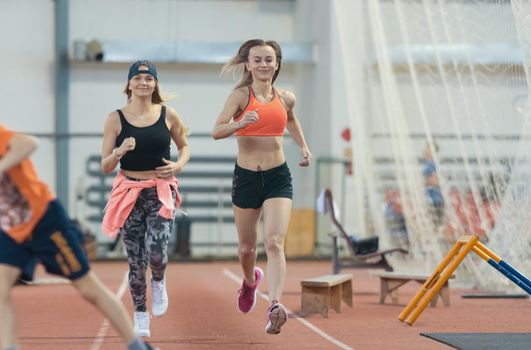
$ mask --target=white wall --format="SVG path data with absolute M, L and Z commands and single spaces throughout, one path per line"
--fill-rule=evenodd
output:
M 54 129 L 54 10 L 53 1 L 31 0 L 22 2 L 15 0 L 1 0 L 0 5 L 0 40 L 1 44 L 0 65 L 2 69 L 2 84 L 0 84 L 0 93 L 3 98 L 0 108 L 0 122 L 15 130 L 36 133 L 52 133 Z M 49 139 L 41 139 L 41 146 L 36 153 L 35 161 L 41 175 L 44 179 L 54 187 L 55 175 L 55 159 L 48 156 L 54 154 L 54 143 Z
M 295 41 L 293 33 L 294 9 L 292 1 L 153 1 L 78 1 L 73 1 L 70 10 L 70 40 L 84 39 L 111 40 L 141 44 L 152 42 L 177 42 L 181 41 L 214 43 L 219 42 L 242 42 L 251 38 L 275 39 L 281 43 Z M 194 134 L 210 134 L 215 120 L 220 112 L 227 97 L 235 83 L 232 76 L 219 76 L 222 64 L 158 63 L 159 81 L 163 92 L 175 96 L 167 103 L 176 109 L 191 132 L 190 143 L 192 155 L 236 155 L 235 138 L 214 141 L 209 137 L 196 138 Z M 125 105 L 125 97 L 122 92 L 126 82 L 128 64 L 110 63 L 76 63 L 72 65 L 70 92 L 71 96 L 70 113 L 71 128 L 73 132 L 102 132 L 104 120 L 110 112 Z M 73 141 L 79 144 L 78 151 L 71 158 L 70 176 L 73 186 L 85 171 L 84 160 L 91 154 L 100 152 L 100 140 L 96 139 Z M 277 82 L 277 86 L 298 92 L 296 86 L 296 72 L 293 65 L 285 64 Z M 211 238 L 212 230 L 201 229 L 196 225 L 193 240 L 204 241 Z M 224 241 L 236 241 L 235 230 L 229 225 L 222 225 Z M 288 149 L 288 162 L 293 163 Z M 75 196 L 71 191 L 71 202 Z
M 239 42 L 256 36 L 283 42 L 316 40 L 319 60 L 317 64 L 285 65 L 276 85 L 295 91 L 298 98 L 296 109 L 315 155 L 329 154 L 330 150 L 327 139 L 322 137 L 329 127 L 329 68 L 330 64 L 329 32 L 328 3 L 320 1 L 182 1 L 173 0 L 161 1 L 117 0 L 112 2 L 101 0 L 89 1 L 73 0 L 69 2 L 70 40 L 86 39 L 154 41 Z M 11 126 L 19 130 L 34 133 L 52 133 L 54 129 L 54 1 L 30 0 L 24 2 L 4 0 L 0 14 L 1 36 L 4 48 L 0 63 L 13 67 L 5 73 L 16 86 L 5 91 L 11 97 L 1 107 L 2 118 L 8 118 Z M 193 133 L 208 133 L 234 83 L 231 76 L 219 77 L 220 64 L 160 64 L 159 68 L 161 86 L 164 91 L 177 96 L 168 103 L 176 108 Z M 125 101 L 121 92 L 125 83 L 128 64 L 100 64 L 71 62 L 69 120 L 71 133 L 97 133 L 102 131 L 103 121 L 110 111 L 122 106 Z M 93 152 L 99 153 L 100 143 L 96 137 L 72 140 L 71 165 L 71 183 L 73 187 L 84 170 L 84 158 Z M 234 140 L 220 141 L 212 148 L 209 140 L 198 139 L 193 153 L 234 152 Z M 48 147 L 40 172 L 50 184 L 55 185 L 53 148 Z M 292 163 L 299 158 L 298 149 L 286 140 L 288 157 Z M 302 206 L 314 206 L 307 197 L 309 184 L 300 188 Z M 41 163 L 39 153 L 36 162 Z
M 155 1 L 88 1 L 77 0 L 70 3 L 70 38 L 72 42 L 79 39 L 117 40 L 136 43 L 179 41 L 202 42 L 239 42 L 256 37 L 286 42 L 293 42 L 294 5 L 292 1 Z M 192 134 L 190 141 L 192 155 L 236 155 L 235 138 L 217 141 L 207 138 L 194 138 L 194 134 L 209 133 L 234 83 L 232 76 L 219 76 L 221 64 L 164 64 L 158 65 L 160 83 L 163 92 L 176 96 L 167 103 L 176 109 Z M 122 92 L 126 82 L 128 64 L 110 63 L 72 63 L 70 84 L 70 125 L 72 132 L 101 132 L 105 118 L 112 111 L 125 105 L 125 97 Z M 91 138 L 72 142 L 79 145 L 71 158 L 70 176 L 72 187 L 84 173 L 84 161 L 91 154 L 100 152 L 99 139 Z M 285 63 L 276 85 L 291 90 L 297 94 L 295 67 Z M 74 201 L 74 194 L 72 190 L 70 202 Z M 289 163 L 296 163 L 288 157 Z
M 138 43 L 182 41 L 193 42 L 240 42 L 256 36 L 281 42 L 307 41 L 316 42 L 317 62 L 313 64 L 285 64 L 276 85 L 294 91 L 298 98 L 296 110 L 315 158 L 325 156 L 342 157 L 345 145 L 338 135 L 348 123 L 350 93 L 346 91 L 346 74 L 354 76 L 354 95 L 358 100 L 360 113 L 366 113 L 371 128 L 378 131 L 384 126 L 378 86 L 367 89 L 367 69 L 363 65 L 367 53 L 361 52 L 357 61 L 345 68 L 340 64 L 341 50 L 367 50 L 365 40 L 371 37 L 366 31 L 364 1 L 337 0 L 343 8 L 342 16 L 349 21 L 348 39 L 353 45 L 343 48 L 332 14 L 332 1 L 310 0 L 249 1 L 227 0 L 194 1 L 162 0 L 155 1 L 141 0 L 71 0 L 69 4 L 70 22 L 70 42 L 80 39 L 118 40 Z M 54 131 L 54 10 L 55 2 L 51 0 L 0 0 L 0 34 L 4 83 L 0 85 L 0 90 L 5 98 L 0 107 L 0 121 L 18 130 L 34 133 L 50 133 Z M 177 96 L 167 103 L 176 109 L 193 133 L 208 133 L 234 83 L 230 76 L 219 77 L 220 64 L 158 64 L 162 90 Z M 101 133 L 107 114 L 126 103 L 122 91 L 125 84 L 128 64 L 71 63 L 70 76 L 70 106 L 69 115 L 70 131 L 74 133 Z M 294 176 L 295 195 L 294 208 L 313 208 L 315 196 L 315 167 L 302 169 L 296 165 L 301 157 L 293 140 L 285 139 L 286 155 Z M 75 188 L 85 171 L 85 161 L 88 155 L 100 153 L 101 141 L 99 137 L 71 139 L 70 160 L 70 211 L 75 210 Z M 520 128 L 520 120 L 508 102 L 521 90 L 517 81 L 514 86 L 491 86 L 492 106 L 501 118 L 492 121 L 504 132 Z M 192 154 L 234 155 L 236 151 L 234 138 L 215 142 L 208 138 L 191 138 Z M 54 142 L 43 137 L 41 147 L 34 158 L 41 176 L 54 187 L 55 175 Z M 486 22 L 509 14 L 504 7 L 492 7 Z M 496 38 L 499 28 L 486 26 L 480 34 Z M 356 225 L 354 216 L 347 216 L 348 227 Z M 382 7 L 392 13 L 392 4 L 384 1 Z M 406 96 L 410 88 L 406 82 L 401 85 Z M 347 184 L 350 193 L 355 181 L 350 178 Z M 337 181 L 336 173 L 330 172 L 329 181 Z M 374 150 L 378 154 L 385 153 L 386 146 Z M 446 125 L 439 118 L 432 123 Z M 463 11 L 475 11 L 465 5 Z M 348 207 L 356 205 L 349 201 Z
M 332 153 L 342 159 L 349 148 L 353 150 L 356 146 L 356 142 L 366 136 L 369 129 L 368 119 L 365 124 L 351 124 L 359 115 L 369 115 L 367 108 L 366 66 L 367 56 L 366 48 L 368 39 L 367 24 L 364 20 L 365 6 L 363 2 L 359 2 L 344 0 L 334 0 L 332 6 L 331 38 L 332 68 L 331 123 L 332 123 L 331 138 Z M 352 232 L 363 235 L 366 231 L 364 225 L 365 220 L 363 206 L 365 202 L 365 190 L 361 175 L 357 169 L 361 159 L 353 159 L 353 175 L 346 175 L 343 166 L 337 165 L 331 169 L 332 182 L 336 200 L 339 206 L 342 222 Z M 346 128 L 350 128 L 352 139 L 349 143 L 341 138 L 341 131 Z M 342 175 L 346 177 L 344 184 L 340 183 Z M 327 240 L 326 236 L 322 235 L 321 240 Z
M 301 65 L 296 67 L 296 90 L 298 99 L 296 109 L 297 114 L 303 126 L 307 141 L 315 161 L 319 157 L 326 156 L 333 152 L 330 141 L 331 137 L 331 120 L 335 117 L 331 115 L 332 77 L 330 73 L 332 62 L 330 38 L 330 2 L 326 1 L 313 0 L 309 1 L 296 1 L 295 36 L 298 41 L 313 41 L 317 43 L 317 62 L 313 65 Z M 296 166 L 300 156 L 297 148 L 294 144 L 289 150 L 293 160 L 291 168 L 295 178 L 294 189 L 296 196 L 294 200 L 294 207 L 300 207 L 313 208 L 316 196 L 315 187 L 315 162 L 313 167 L 304 169 Z
M 70 32 L 72 40 L 79 39 L 132 40 L 145 41 L 190 41 L 194 42 L 243 41 L 251 38 L 258 37 L 280 41 L 291 41 L 293 37 L 293 14 L 294 2 L 289 0 L 273 1 L 197 0 L 160 0 L 156 1 L 126 0 L 94 0 L 90 1 L 80 0 L 70 0 L 71 27 Z
M 293 42 L 294 2 L 290 1 L 136 1 L 89 1 L 74 0 L 69 2 L 70 42 L 80 39 L 114 40 L 135 42 L 178 41 L 201 42 L 239 42 L 256 37 L 286 42 Z M 4 0 L 0 4 L 0 38 L 2 42 L 1 66 L 7 67 L 3 70 L 4 83 L 0 87 L 5 99 L 0 106 L 0 121 L 19 131 L 39 134 L 54 133 L 55 124 L 55 76 L 55 51 L 54 44 L 55 2 L 39 0 L 18 1 Z M 162 92 L 176 96 L 167 103 L 176 109 L 193 134 L 210 132 L 213 124 L 235 82 L 231 76 L 219 77 L 221 64 L 158 64 Z M 72 62 L 70 73 L 69 125 L 71 133 L 101 133 L 105 118 L 109 112 L 124 105 L 125 101 L 122 91 L 126 81 L 128 64 L 101 64 Z M 83 183 L 87 156 L 100 153 L 101 141 L 100 137 L 75 137 L 70 140 L 69 174 L 70 178 L 70 213 L 74 216 L 83 209 L 76 200 L 76 188 Z M 53 138 L 41 137 L 41 146 L 33 158 L 42 179 L 55 188 L 55 152 Z M 190 138 L 193 155 L 236 155 L 235 142 L 233 138 L 216 142 L 209 138 L 192 138 Z M 295 66 L 286 63 L 276 85 L 296 92 Z

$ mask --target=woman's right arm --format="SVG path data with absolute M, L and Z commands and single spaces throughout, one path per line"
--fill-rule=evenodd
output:
M 238 130 L 244 128 L 248 125 L 254 123 L 258 120 L 258 115 L 254 112 L 248 112 L 237 122 L 231 122 L 232 118 L 242 109 L 242 105 L 247 101 L 248 96 L 244 93 L 242 89 L 238 89 L 233 91 L 229 96 L 221 113 L 217 119 L 211 136 L 215 139 L 222 139 L 230 136 Z
M 118 117 L 117 112 L 113 111 L 107 118 L 104 127 L 103 141 L 102 148 L 102 155 L 101 166 L 103 173 L 107 174 L 112 172 L 116 167 L 123 153 L 118 154 L 118 149 L 114 152 L 116 141 L 116 139 L 120 129 L 120 122 Z

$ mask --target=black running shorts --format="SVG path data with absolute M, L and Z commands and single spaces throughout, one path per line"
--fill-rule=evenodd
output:
M 263 171 L 258 167 L 256 171 L 242 168 L 235 163 L 232 187 L 232 203 L 239 208 L 252 208 L 256 209 L 261 207 L 264 201 L 270 198 L 287 198 L 292 199 L 293 195 L 292 178 L 287 163 L 283 164 L 274 168 Z

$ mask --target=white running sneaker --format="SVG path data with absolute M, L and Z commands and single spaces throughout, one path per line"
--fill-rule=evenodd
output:
M 163 315 L 167 312 L 169 302 L 165 284 L 165 278 L 158 282 L 151 279 L 151 295 L 152 313 L 156 318 Z
M 266 333 L 271 334 L 276 334 L 280 333 L 282 326 L 286 323 L 288 316 L 287 311 L 283 305 L 274 300 L 268 310 L 267 314 L 267 318 L 268 322 L 265 328 Z
M 135 310 L 134 315 L 134 330 L 136 335 L 142 337 L 150 337 L 150 316 L 149 312 L 136 312 Z

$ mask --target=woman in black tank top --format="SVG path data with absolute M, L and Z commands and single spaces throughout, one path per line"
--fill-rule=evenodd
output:
M 102 169 L 104 173 L 111 173 L 120 162 L 120 169 L 114 182 L 106 213 L 111 213 L 116 217 L 128 217 L 125 221 L 118 224 L 116 229 L 121 237 L 127 252 L 129 265 L 129 284 L 135 310 L 134 315 L 135 332 L 140 336 L 150 336 L 150 317 L 146 303 L 146 293 L 147 289 L 146 274 L 148 263 L 152 273 L 151 286 L 151 313 L 155 316 L 161 316 L 167 311 L 168 301 L 165 285 L 165 270 L 168 262 L 167 247 L 172 231 L 173 215 L 180 202 L 175 175 L 181 171 L 189 159 L 189 148 L 187 138 L 187 131 L 175 110 L 164 105 L 159 90 L 156 67 L 149 61 L 137 61 L 129 68 L 128 81 L 124 92 L 127 96 L 127 105 L 109 114 L 105 123 L 102 152 Z M 172 139 L 179 151 L 178 161 L 172 161 L 170 157 L 170 148 Z M 130 194 L 137 196 L 134 206 L 126 204 L 117 193 L 125 193 L 130 201 Z

